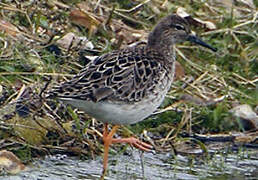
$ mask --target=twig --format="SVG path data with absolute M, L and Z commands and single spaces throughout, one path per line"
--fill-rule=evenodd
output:
M 125 9 L 116 9 L 117 12 L 121 12 L 128 13 L 134 12 L 141 8 L 144 4 L 146 4 L 151 0 L 146 0 L 141 3 L 132 8 L 127 10 Z
M 52 79 L 52 76 L 50 76 L 50 78 L 41 90 L 39 94 L 40 100 L 44 99 L 43 98 L 42 95 L 49 85 Z
M 67 74 L 53 73 L 47 73 L 31 72 L 0 72 L 0 76 L 11 75 L 32 75 L 47 76 L 61 76 L 72 77 L 75 75 L 71 74 Z
M 141 24 L 139 25 L 147 26 L 147 24 L 143 22 L 135 20 L 135 19 L 125 15 L 121 13 L 116 10 L 114 10 L 114 14 L 115 14 L 124 18 L 125 19 L 130 21 L 136 24 Z M 111 11 L 112 9 L 113 8 L 109 8 L 103 5 L 99 5 L 99 6 L 104 8 L 108 11 Z

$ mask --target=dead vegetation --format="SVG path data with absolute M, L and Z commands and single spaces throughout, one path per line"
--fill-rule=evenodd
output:
M 149 31 L 160 18 L 172 12 L 186 17 L 194 30 L 204 39 L 217 48 L 218 52 L 214 54 L 207 50 L 186 43 L 177 47 L 178 66 L 176 75 L 177 79 L 160 110 L 152 117 L 138 124 L 125 128 L 118 133 L 123 136 L 134 134 L 140 136 L 155 146 L 157 150 L 164 151 L 174 147 L 170 144 L 184 142 L 176 137 L 183 134 L 229 133 L 240 132 L 241 128 L 231 115 L 230 110 L 241 104 L 247 104 L 252 108 L 257 110 L 258 55 L 257 26 L 258 17 L 257 6 L 252 0 L 222 1 L 213 0 L 203 1 L 182 1 L 178 2 L 165 0 L 125 1 L 105 0 L 81 1 L 53 1 L 0 1 L 0 8 L 0 138 L 0 148 L 12 150 L 25 160 L 37 155 L 58 152 L 63 152 L 75 154 L 83 154 L 93 157 L 102 151 L 101 136 L 102 124 L 75 109 L 53 101 L 45 101 L 44 96 L 44 91 L 55 83 L 70 78 L 94 57 L 114 49 L 118 49 L 141 41 L 145 42 Z M 245 143 L 257 144 L 257 115 L 249 121 L 254 125 Z

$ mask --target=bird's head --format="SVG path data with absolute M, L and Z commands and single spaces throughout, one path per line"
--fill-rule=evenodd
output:
M 159 48 L 159 46 L 165 46 L 163 45 L 169 46 L 185 41 L 189 41 L 200 45 L 210 49 L 213 51 L 217 50 L 204 42 L 199 38 L 197 36 L 193 35 L 190 29 L 188 22 L 183 18 L 175 14 L 172 14 L 160 20 L 160 21 L 153 30 L 150 34 L 148 38 L 148 45 L 157 48 Z

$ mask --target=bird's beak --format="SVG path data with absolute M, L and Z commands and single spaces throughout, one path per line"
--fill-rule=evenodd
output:
M 189 35 L 187 39 L 188 41 L 198 44 L 202 46 L 210 49 L 215 52 L 217 51 L 217 49 L 209 45 L 196 36 L 194 35 Z

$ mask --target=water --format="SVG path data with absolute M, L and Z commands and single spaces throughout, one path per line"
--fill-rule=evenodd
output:
M 109 164 L 109 171 L 107 176 L 105 179 L 109 180 L 113 179 L 132 180 L 143 179 L 143 172 L 141 162 L 143 162 L 144 172 L 144 178 L 150 180 L 179 179 L 189 180 L 204 179 L 214 180 L 218 179 L 222 180 L 227 179 L 232 179 L 236 180 L 245 179 L 251 180 L 258 179 L 258 150 L 244 151 L 236 153 L 226 154 L 221 153 L 207 156 L 181 156 L 183 155 L 172 156 L 171 153 L 157 153 L 159 154 L 145 153 L 142 155 L 138 150 L 129 150 L 129 155 L 118 154 L 116 155 L 110 155 Z M 29 166 L 29 170 L 23 172 L 16 175 L 9 175 L 1 176 L 0 179 L 7 180 L 73 180 L 88 179 L 90 180 L 99 179 L 102 169 L 102 157 L 98 157 L 94 160 L 81 160 L 76 157 L 69 157 L 65 155 L 57 155 L 53 156 L 48 156 L 41 160 L 36 160 Z

